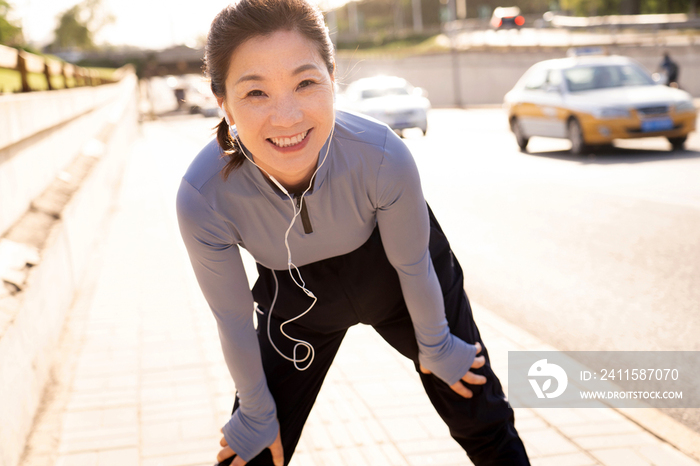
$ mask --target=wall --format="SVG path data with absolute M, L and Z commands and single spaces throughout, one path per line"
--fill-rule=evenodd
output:
M 63 168 L 67 165 L 105 122 L 107 117 L 107 103 L 111 102 L 124 92 L 125 80 L 120 83 L 93 87 L 0 96 L 0 235 L 4 232 L 26 211 L 32 200 L 40 194 Z
M 352 57 L 342 53 L 337 60 L 337 79 L 342 87 L 359 78 L 373 76 L 378 74 L 397 75 L 405 78 L 414 85 L 426 89 L 433 107 L 449 107 L 456 106 L 453 63 L 459 63 L 460 87 L 462 106 L 467 107 L 475 105 L 502 104 L 504 96 L 529 67 L 542 60 L 565 57 L 566 48 L 508 48 L 498 49 L 494 48 L 489 50 L 462 51 L 456 54 L 444 53 L 401 58 L 389 55 L 376 57 Z M 680 66 L 680 82 L 682 87 L 696 97 L 700 97 L 700 80 L 694 78 L 700 75 L 700 47 L 670 47 L 671 56 Z M 638 61 L 650 71 L 655 71 L 661 59 L 664 48 L 608 46 L 609 53 L 628 56 Z
M 29 138 L 40 146 L 39 150 L 26 140 L 16 158 L 31 153 L 36 164 L 55 165 L 47 161 L 59 152 L 62 159 L 68 159 L 80 151 L 82 141 L 98 139 L 106 143 L 99 159 L 62 211 L 60 221 L 54 224 L 41 254 L 40 263 L 31 269 L 24 290 L 18 295 L 16 312 L 0 336 L 0 410 L 2 417 L 0 424 L 0 466 L 17 466 L 48 380 L 66 315 L 85 272 L 88 260 L 102 225 L 108 217 L 112 201 L 121 180 L 123 168 L 131 145 L 138 133 L 138 110 L 136 78 L 130 74 L 111 91 L 112 98 L 87 114 L 40 133 L 39 137 Z

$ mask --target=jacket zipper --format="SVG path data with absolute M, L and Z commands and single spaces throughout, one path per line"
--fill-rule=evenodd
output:
M 313 233 L 313 230 L 308 213 L 306 205 L 308 204 L 302 200 L 302 196 L 296 194 L 296 199 L 297 209 L 301 208 L 301 213 L 300 213 L 305 234 Z

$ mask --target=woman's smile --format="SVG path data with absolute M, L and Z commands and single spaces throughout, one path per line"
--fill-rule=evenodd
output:
M 303 149 L 308 141 L 307 135 L 312 131 L 310 129 L 292 136 L 273 137 L 266 139 L 273 144 L 277 149 L 285 151 L 293 151 Z

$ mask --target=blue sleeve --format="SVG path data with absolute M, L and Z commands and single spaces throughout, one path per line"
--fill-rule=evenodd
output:
M 249 461 L 275 441 L 279 428 L 274 400 L 269 391 L 263 369 L 259 345 L 253 322 L 254 305 L 240 254 L 239 247 L 234 240 L 231 228 L 207 202 L 200 192 L 183 178 L 177 196 L 177 212 L 180 231 L 199 285 L 215 317 L 225 360 L 238 392 L 240 407 L 223 429 L 224 436 L 230 447 L 245 461 Z
M 419 359 L 421 364 L 450 386 L 457 383 L 469 370 L 476 355 L 476 347 L 463 341 L 450 333 L 445 314 L 444 301 L 438 279 L 433 266 L 429 251 L 430 224 L 427 206 L 422 192 L 418 170 L 408 148 L 393 132 L 388 131 L 383 160 L 377 178 L 376 196 L 378 225 L 387 257 L 398 273 L 402 291 L 413 324 L 419 348 Z

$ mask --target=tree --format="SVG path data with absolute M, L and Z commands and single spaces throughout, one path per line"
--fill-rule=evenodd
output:
M 59 15 L 58 20 L 59 23 L 54 32 L 55 38 L 50 47 L 51 51 L 64 50 L 89 50 L 95 48 L 94 37 L 99 30 L 106 25 L 114 21 L 114 17 L 105 11 L 100 0 L 84 0 L 83 2 L 76 5 Z
M 5 0 L 0 0 L 0 44 L 4 45 L 13 46 L 21 45 L 24 42 L 22 30 L 21 26 L 18 26 L 8 19 L 9 14 L 12 8 L 10 4 Z

